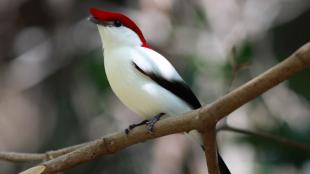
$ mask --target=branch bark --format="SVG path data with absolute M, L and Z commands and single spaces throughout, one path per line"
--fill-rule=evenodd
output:
M 12 162 L 19 162 L 34 161 L 38 161 L 49 160 L 57 157 L 68 153 L 73 151 L 89 143 L 83 143 L 81 144 L 75 145 L 67 147 L 61 149 L 48 151 L 44 153 L 28 153 L 10 152 L 0 152 L 0 159 Z
M 175 133 L 184 132 L 196 129 L 202 132 L 204 132 L 205 127 L 216 124 L 221 119 L 244 104 L 285 80 L 296 73 L 310 66 L 310 42 L 300 48 L 292 55 L 282 62 L 260 75 L 233 91 L 217 100 L 211 104 L 200 109 L 187 113 L 181 115 L 177 117 L 172 117 L 159 121 L 155 126 L 155 130 L 154 134 L 149 134 L 147 130 L 143 127 L 139 127 L 131 131 L 129 135 L 122 133 L 118 133 L 106 136 L 102 138 L 93 141 L 82 147 L 67 154 L 58 157 L 49 161 L 44 162 L 38 166 L 41 170 L 35 173 L 53 173 L 58 172 L 103 155 L 110 154 L 121 150 L 131 145 L 151 139 Z
M 215 125 L 211 125 L 211 126 L 206 127 L 204 134 L 204 139 L 205 155 L 208 169 L 208 173 L 213 174 L 220 174 L 219 169 L 218 158 L 217 153 L 216 134 L 216 130 Z

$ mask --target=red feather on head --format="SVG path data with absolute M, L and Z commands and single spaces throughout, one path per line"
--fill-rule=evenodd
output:
M 92 7 L 94 8 L 90 8 L 89 12 L 90 10 L 91 15 L 99 21 L 105 22 L 112 21 L 119 21 L 125 26 L 129 28 L 135 32 L 139 37 L 142 43 L 142 46 L 145 47 L 149 47 L 141 31 L 135 23 L 134 21 L 133 21 L 128 17 L 120 13 L 103 10 L 99 10 L 99 9 Z

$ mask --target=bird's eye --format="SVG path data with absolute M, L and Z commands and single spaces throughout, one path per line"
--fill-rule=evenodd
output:
M 122 25 L 122 23 L 121 22 L 117 20 L 118 21 L 114 21 L 113 24 L 115 27 L 121 27 Z

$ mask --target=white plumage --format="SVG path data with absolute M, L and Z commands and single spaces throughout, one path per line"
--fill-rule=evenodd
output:
M 141 47 L 141 46 L 121 44 L 116 47 L 110 47 L 105 41 L 104 48 L 104 62 L 106 74 L 111 87 L 114 92 L 123 103 L 129 108 L 145 119 L 148 119 L 156 115 L 161 112 L 163 112 L 169 115 L 174 115 L 186 112 L 191 110 L 189 106 L 183 101 L 172 93 L 159 85 L 151 79 L 140 72 L 134 67 L 133 62 L 137 64 L 143 71 L 152 72 L 168 79 L 181 81 L 182 79 L 171 64 L 162 56 L 156 52 L 148 48 Z M 100 25 L 98 30 L 102 30 Z M 111 31 L 105 30 L 109 32 Z

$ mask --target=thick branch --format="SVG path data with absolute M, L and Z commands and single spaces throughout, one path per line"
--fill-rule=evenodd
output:
M 294 141 L 291 140 L 287 138 L 278 136 L 272 134 L 260 132 L 256 132 L 244 129 L 228 126 L 224 126 L 220 128 L 219 131 L 223 130 L 224 131 L 230 131 L 244 134 L 252 136 L 261 138 L 278 143 L 282 145 L 284 145 L 296 148 L 306 152 L 310 153 L 310 146 Z
M 240 87 L 209 105 L 178 117 L 171 117 L 158 122 L 155 127 L 155 133 L 151 135 L 148 132 L 143 126 L 133 130 L 127 137 L 124 133 L 118 133 L 106 136 L 105 137 L 94 141 L 85 146 L 67 154 L 43 163 L 39 166 L 45 166 L 41 173 L 53 173 L 64 170 L 79 164 L 93 159 L 101 155 L 110 154 L 123 149 L 131 145 L 150 139 L 170 134 L 188 131 L 193 129 L 204 130 L 205 127 L 216 125 L 217 121 L 226 116 L 233 111 L 244 104 L 293 75 L 305 68 L 310 66 L 310 44 L 308 43 L 298 50 L 292 55 L 284 61 Z

